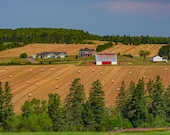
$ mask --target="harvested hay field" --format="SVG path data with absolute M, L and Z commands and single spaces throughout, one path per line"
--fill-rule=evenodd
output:
M 104 51 L 105 52 L 109 52 L 120 53 L 122 55 L 126 54 L 130 54 L 134 56 L 139 56 L 139 51 L 142 50 L 150 51 L 149 57 L 153 57 L 153 56 L 157 55 L 159 50 L 163 45 L 152 44 L 138 45 L 134 46 L 136 45 L 125 45 L 119 44 L 117 45 L 116 45 Z
M 136 66 L 132 67 L 128 66 L 129 67 L 123 66 L 85 66 L 63 65 L 49 65 L 43 66 L 38 65 L 34 66 L 0 66 L 0 80 L 3 86 L 7 80 L 8 81 L 12 90 L 13 97 L 13 101 L 15 108 L 15 112 L 20 112 L 21 107 L 26 100 L 34 98 L 43 99 L 48 99 L 48 93 L 57 93 L 61 96 L 62 102 L 68 93 L 71 82 L 76 78 L 80 78 L 80 82 L 84 85 L 87 98 L 92 83 L 98 79 L 100 80 L 103 86 L 105 92 L 106 106 L 114 106 L 116 97 L 122 82 L 124 80 L 127 87 L 128 87 L 131 81 L 136 82 L 141 78 L 144 77 L 146 82 L 150 79 L 156 80 L 155 79 L 158 74 L 160 76 L 165 87 L 167 87 L 170 83 L 170 66 L 158 66 L 154 67 L 150 66 Z
M 5 57 L 9 58 L 10 57 L 19 57 L 21 53 L 26 53 L 30 56 L 34 54 L 35 56 L 37 53 L 46 52 L 67 52 L 68 55 L 76 55 L 78 54 L 80 49 L 83 48 L 87 47 L 91 49 L 96 49 L 96 48 L 98 44 L 90 44 L 92 45 L 84 44 L 28 44 L 28 45 L 21 47 L 7 50 L 3 51 L 0 52 L 0 58 L 2 57 L 6 58 Z

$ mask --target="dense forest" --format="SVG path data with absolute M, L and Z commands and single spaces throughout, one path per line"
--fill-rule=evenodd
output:
M 0 50 L 5 50 L 11 48 L 19 47 L 30 43 L 64 43 L 69 44 L 76 43 L 74 44 L 83 43 L 87 43 L 91 44 L 93 42 L 89 42 L 89 40 L 97 40 L 113 42 L 117 43 L 120 42 L 126 45 L 131 44 L 129 45 L 149 44 L 169 44 L 170 42 L 170 38 L 168 37 L 151 37 L 147 35 L 148 36 L 132 36 L 126 35 L 122 36 L 116 35 L 112 35 L 102 36 L 91 34 L 82 30 L 67 29 L 61 28 L 20 28 L 16 29 L 0 29 Z
M 106 107 L 105 102 L 105 94 L 102 85 L 99 80 L 94 81 L 91 85 L 88 98 L 85 95 L 85 89 L 79 78 L 74 79 L 71 83 L 70 90 L 65 99 L 63 103 L 60 99 L 60 96 L 56 93 L 49 93 L 48 100 L 41 100 L 33 98 L 34 99 L 30 98 L 30 100 L 26 100 L 24 104 L 21 108 L 21 114 L 15 114 L 14 109 L 12 102 L 12 97 L 11 90 L 8 82 L 5 83 L 4 88 L 0 82 L 0 131 L 29 131 L 33 132 L 42 131 L 104 131 L 110 131 L 118 129 L 136 127 L 165 127 L 170 126 L 170 86 L 167 88 L 164 87 L 162 83 L 161 79 L 158 75 L 155 81 L 150 79 L 145 85 L 144 78 L 140 79 L 137 84 L 131 82 L 127 88 L 124 81 L 123 81 L 117 96 L 116 102 L 116 106 L 112 108 Z

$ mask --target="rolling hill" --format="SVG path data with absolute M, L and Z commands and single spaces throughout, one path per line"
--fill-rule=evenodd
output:
M 161 78 L 163 83 L 167 88 L 170 83 L 170 66 L 93 66 L 77 66 L 69 64 L 64 65 L 31 65 L 9 66 L 0 66 L 0 80 L 4 85 L 6 81 L 8 81 L 12 90 L 13 97 L 13 101 L 15 108 L 15 112 L 20 112 L 21 107 L 26 100 L 34 98 L 43 99 L 48 99 L 48 93 L 58 93 L 63 101 L 69 91 L 70 86 L 71 82 L 76 78 L 80 78 L 80 82 L 84 85 L 87 98 L 92 83 L 98 79 L 100 80 L 103 86 L 105 92 L 106 106 L 114 106 L 116 97 L 122 82 L 124 80 L 127 87 L 131 81 L 136 82 L 141 78 L 144 77 L 146 82 L 150 79 L 155 79 L 158 74 Z M 82 45 L 48 44 L 33 44 L 18 48 L 17 48 L 0 52 L 0 58 L 13 57 L 18 57 L 21 52 L 25 52 L 29 55 L 35 54 L 44 51 L 66 51 L 70 55 L 76 55 L 81 48 L 87 47 L 91 48 L 95 48 L 97 44 L 93 45 Z M 105 51 L 109 52 L 113 52 L 113 51 L 127 54 L 138 55 L 138 50 L 142 49 L 151 50 L 150 56 L 156 55 L 158 50 L 162 45 L 151 45 L 129 46 L 117 45 Z

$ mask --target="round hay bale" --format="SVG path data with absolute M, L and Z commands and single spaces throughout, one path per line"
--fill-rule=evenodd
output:
M 30 97 L 33 95 L 30 93 L 27 95 Z
M 27 81 L 27 84 L 30 84 L 30 81 Z
M 58 89 L 58 86 L 54 87 L 57 89 Z
M 164 68 L 165 71 L 167 71 L 167 68 Z
M 41 67 L 40 71 L 43 72 L 43 69 Z
M 53 71 L 55 69 L 52 68 L 49 70 Z
M 100 72 L 100 75 L 103 75 L 103 72 Z
M 92 69 L 92 73 L 93 72 L 96 70 Z
M 144 74 L 143 78 L 145 79 L 146 77 Z
M 7 67 L 4 69 L 8 70 L 10 68 Z
M 114 80 L 110 81 L 113 83 L 114 83 Z
M 78 71 L 78 73 L 81 73 L 81 71 Z
M 28 70 L 31 72 L 32 72 L 32 69 Z
M 119 89 L 121 88 L 117 88 L 117 91 L 121 90 Z
M 9 78 L 12 78 L 12 75 L 9 75 Z
M 35 83 L 35 86 L 38 86 L 38 83 Z
M 131 70 L 129 73 L 130 74 L 132 74 Z
M 59 80 L 59 77 L 57 77 L 56 80 Z

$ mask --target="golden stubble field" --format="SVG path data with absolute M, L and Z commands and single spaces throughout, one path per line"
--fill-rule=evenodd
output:
M 48 93 L 57 93 L 61 96 L 62 102 L 69 91 L 71 82 L 76 78 L 80 78 L 80 82 L 84 85 L 87 98 L 88 97 L 88 93 L 93 82 L 98 79 L 100 80 L 103 86 L 105 92 L 106 106 L 114 106 L 117 93 L 120 87 L 123 80 L 124 80 L 127 87 L 131 81 L 136 82 L 141 78 L 144 77 L 146 82 L 150 79 L 156 80 L 155 79 L 158 74 L 162 79 L 163 84 L 167 87 L 170 83 L 170 67 L 164 67 L 156 66 L 158 67 L 146 66 L 142 66 L 138 67 L 134 66 L 133 67 L 125 66 L 85 66 L 63 65 L 52 65 L 42 66 L 6 66 L 0 67 L 0 80 L 3 84 L 8 81 L 12 90 L 13 98 L 13 102 L 15 106 L 15 111 L 19 113 L 21 107 L 26 100 L 34 98 L 43 99 L 48 99 Z
M 139 51 L 141 50 L 150 51 L 149 57 L 153 57 L 153 56 L 157 55 L 159 50 L 163 45 L 151 44 L 145 44 L 144 46 L 144 44 L 136 46 L 132 45 L 125 45 L 119 44 L 111 48 L 105 50 L 102 52 L 109 52 L 120 53 L 122 55 L 126 54 L 130 54 L 134 56 L 139 56 Z
M 43 99 L 48 100 L 48 93 L 58 93 L 61 97 L 62 101 L 64 100 L 69 91 L 71 82 L 76 78 L 80 78 L 80 82 L 84 85 L 87 98 L 92 83 L 98 79 L 101 81 L 105 94 L 106 106 L 114 106 L 117 94 L 121 85 L 122 81 L 125 81 L 126 86 L 128 87 L 131 81 L 136 82 L 141 78 L 144 77 L 146 82 L 150 79 L 156 80 L 155 79 L 158 74 L 162 79 L 163 84 L 167 87 L 170 83 L 170 66 L 155 66 L 157 67 L 149 66 L 95 66 L 78 66 L 67 64 L 65 65 L 33 65 L 11 66 L 0 66 L 0 80 L 4 86 L 6 81 L 8 81 L 12 90 L 13 98 L 14 108 L 16 112 L 20 112 L 21 107 L 25 101 L 34 98 Z M 29 55 L 36 54 L 45 51 L 66 51 L 70 55 L 76 55 L 81 48 L 87 47 L 93 49 L 95 49 L 98 44 L 102 44 L 99 42 L 94 45 L 90 45 L 56 44 L 32 44 L 22 47 L 8 50 L 0 52 L 0 58 L 13 57 L 19 57 L 20 53 L 25 52 Z M 150 50 L 151 52 L 150 56 L 156 55 L 158 50 L 162 45 L 151 45 L 129 46 L 125 46 L 119 44 L 105 51 L 108 52 L 114 52 L 124 54 L 130 54 L 138 56 L 138 53 L 140 49 Z

